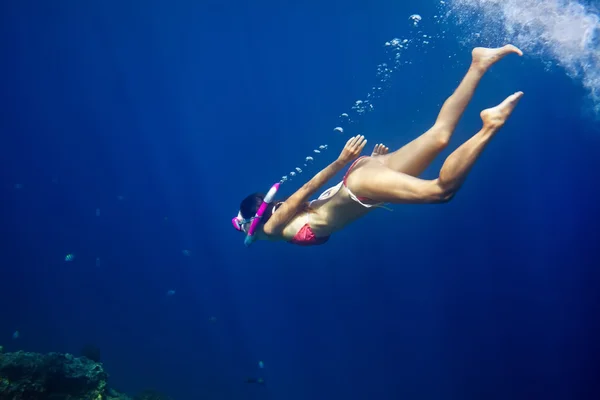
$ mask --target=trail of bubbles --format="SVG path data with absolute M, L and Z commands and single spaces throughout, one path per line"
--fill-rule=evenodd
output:
M 409 38 L 395 38 L 385 43 L 386 61 L 377 65 L 376 72 L 376 79 L 375 83 L 366 94 L 364 98 L 356 100 L 349 109 L 339 115 L 337 124 L 332 130 L 335 135 L 339 136 L 350 131 L 352 126 L 360 122 L 365 115 L 371 112 L 375 109 L 375 104 L 386 92 L 392 85 L 392 78 L 396 71 L 404 64 L 411 64 L 409 57 L 405 57 L 406 51 L 411 48 L 419 49 L 430 44 L 434 38 L 418 29 L 422 18 L 417 14 L 413 14 L 408 19 L 411 29 L 411 33 Z M 306 168 L 313 164 L 314 160 L 313 156 L 318 156 L 329 147 L 326 143 L 313 150 L 313 155 L 306 157 L 302 166 Z M 284 183 L 292 179 L 303 172 L 303 168 L 295 167 L 292 171 L 282 177 L 280 182 Z

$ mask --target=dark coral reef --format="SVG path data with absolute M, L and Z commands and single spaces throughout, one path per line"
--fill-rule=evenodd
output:
M 130 400 L 130 398 L 107 387 L 108 374 L 104 370 L 102 364 L 85 357 L 75 357 L 69 354 L 53 353 L 43 354 L 19 351 L 11 353 L 4 353 L 0 352 L 0 400 Z

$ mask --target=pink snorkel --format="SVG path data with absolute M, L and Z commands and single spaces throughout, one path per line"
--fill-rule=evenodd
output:
M 239 231 L 243 231 L 242 226 L 250 221 L 250 226 L 247 232 L 244 242 L 245 246 L 250 246 L 256 239 L 254 235 L 257 228 L 264 213 L 276 194 L 280 186 L 279 182 L 272 186 L 264 198 L 256 213 L 254 217 L 249 220 L 244 220 L 240 214 L 232 219 L 232 223 L 235 229 Z

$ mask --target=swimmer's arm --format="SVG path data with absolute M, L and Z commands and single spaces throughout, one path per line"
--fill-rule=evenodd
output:
M 276 213 L 266 222 L 263 230 L 268 235 L 276 235 L 281 233 L 285 227 L 301 208 L 305 202 L 332 178 L 338 173 L 351 161 L 361 153 L 367 142 L 363 136 L 359 135 L 349 139 L 337 160 L 318 173 L 307 183 L 291 196 L 278 208 Z
M 275 235 L 280 233 L 288 223 L 298 212 L 302 208 L 303 204 L 332 178 L 343 169 L 348 162 L 343 160 L 338 159 L 315 175 L 311 180 L 304 185 L 291 196 L 281 205 L 277 208 L 277 212 L 267 221 L 263 229 L 267 235 Z

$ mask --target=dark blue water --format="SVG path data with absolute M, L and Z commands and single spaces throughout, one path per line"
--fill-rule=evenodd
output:
M 442 30 L 430 22 L 437 4 L 333 2 L 317 6 L 272 2 L 41 2 L 5 1 L 0 8 L 0 131 L 1 211 L 0 344 L 7 350 L 78 352 L 86 342 L 98 345 L 113 388 L 132 393 L 151 386 L 178 399 L 578 399 L 597 398 L 594 370 L 600 353 L 598 320 L 600 299 L 599 205 L 600 129 L 586 113 L 585 89 L 557 68 L 547 71 L 538 57 L 510 57 L 495 66 L 482 81 L 447 150 L 423 176 L 434 179 L 446 155 L 480 129 L 479 112 L 518 90 L 526 92 L 514 115 L 482 155 L 462 190 L 449 205 L 394 206 L 394 212 L 378 211 L 333 236 L 326 246 L 308 248 L 261 242 L 246 250 L 230 223 L 243 196 L 264 190 L 300 163 L 320 143 L 330 146 L 315 162 L 312 173 L 332 162 L 344 142 L 332 132 L 339 116 L 376 83 L 376 66 L 388 59 L 383 44 L 393 38 L 417 35 L 407 17 L 418 11 L 425 32 Z M 470 55 L 449 25 L 447 35 L 428 48 L 412 51 L 376 107 L 355 126 L 372 144 L 383 142 L 395 150 L 431 126 L 443 101 L 451 94 L 469 65 Z M 288 195 L 311 175 L 284 184 L 283 194 Z M 266 386 L 246 384 L 246 377 L 265 377 Z

